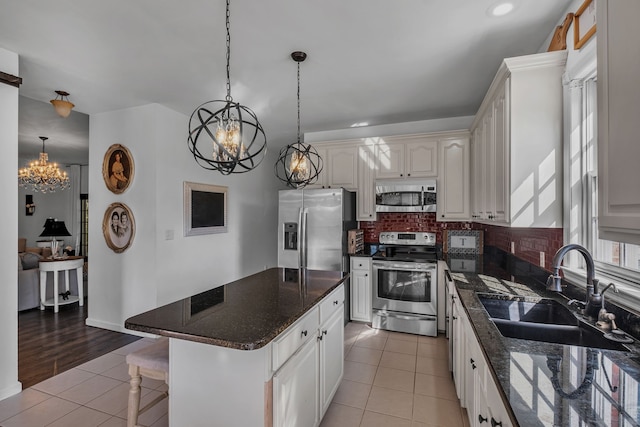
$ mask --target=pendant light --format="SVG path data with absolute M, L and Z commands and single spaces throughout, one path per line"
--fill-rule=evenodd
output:
M 255 114 L 251 109 L 233 101 L 231 94 L 230 71 L 230 0 L 226 0 L 226 96 L 224 100 L 216 100 L 203 103 L 192 113 L 189 122 L 188 146 L 197 163 L 205 169 L 219 171 L 224 175 L 247 172 L 257 167 L 266 155 L 266 137 L 264 131 Z
M 309 144 L 305 144 L 301 142 L 300 121 L 300 63 L 304 61 L 307 56 L 304 52 L 296 51 L 291 54 L 292 59 L 297 63 L 297 110 L 298 114 L 297 121 L 297 142 L 284 147 L 280 152 L 275 167 L 275 173 L 278 178 L 289 186 L 295 188 L 302 188 L 316 182 L 323 167 L 322 160 L 316 149 Z
M 58 115 L 64 118 L 68 117 L 70 114 L 72 109 L 75 105 L 68 100 L 69 93 L 65 91 L 59 90 L 55 90 L 56 94 L 57 94 L 56 98 L 50 101 Z
M 45 142 L 48 138 L 44 136 L 39 137 L 42 141 L 42 151 L 39 156 L 39 159 L 31 162 L 29 166 L 19 170 L 18 180 L 20 186 L 30 189 L 34 191 L 39 191 L 43 193 L 53 192 L 66 189 L 70 187 L 70 181 L 66 172 L 61 171 L 56 163 L 48 163 L 48 155 L 45 151 Z

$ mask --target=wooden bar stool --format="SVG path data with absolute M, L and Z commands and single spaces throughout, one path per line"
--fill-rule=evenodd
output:
M 126 361 L 129 366 L 130 383 L 131 387 L 129 393 L 127 423 L 127 427 L 138 427 L 138 416 L 143 413 L 168 396 L 168 390 L 150 402 L 140 410 L 140 396 L 141 392 L 140 387 L 142 376 L 152 379 L 163 380 L 168 384 L 169 364 L 169 338 L 160 338 L 157 342 L 131 353 L 126 356 Z

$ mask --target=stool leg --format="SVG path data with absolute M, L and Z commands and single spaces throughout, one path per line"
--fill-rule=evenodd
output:
M 139 371 L 139 367 L 135 365 L 129 365 L 130 384 L 131 386 L 129 393 L 127 420 L 127 427 L 136 427 L 138 423 L 138 418 L 140 402 L 140 397 L 141 391 L 140 386 L 142 379 Z

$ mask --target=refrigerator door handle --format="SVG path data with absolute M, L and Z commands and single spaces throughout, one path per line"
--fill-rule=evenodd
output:
M 300 208 L 300 222 L 301 226 L 300 239 L 300 268 L 307 268 L 307 224 L 308 208 Z
M 299 208 L 298 217 L 298 228 L 297 232 L 298 246 L 298 267 L 301 267 L 303 264 L 303 250 L 304 244 L 303 225 L 303 208 Z

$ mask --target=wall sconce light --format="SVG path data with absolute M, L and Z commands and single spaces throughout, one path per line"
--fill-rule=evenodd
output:
M 49 102 L 54 106 L 56 113 L 64 118 L 68 117 L 72 109 L 75 105 L 68 100 L 69 93 L 65 91 L 56 90 L 57 97 Z
M 26 195 L 26 204 L 25 206 L 26 210 L 26 214 L 27 216 L 31 216 L 33 215 L 35 211 L 35 207 L 36 207 L 33 201 L 33 195 Z

